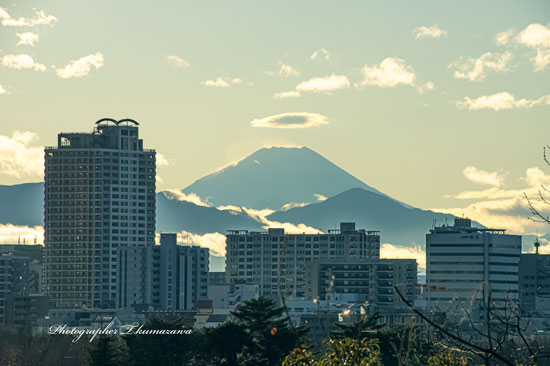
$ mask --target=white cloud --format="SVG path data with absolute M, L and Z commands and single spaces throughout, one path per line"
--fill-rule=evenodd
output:
M 250 123 L 253 127 L 276 128 L 291 129 L 315 127 L 323 125 L 329 124 L 327 117 L 320 114 L 302 112 L 300 113 L 286 113 L 274 115 L 259 119 L 255 119 Z
M 268 71 L 267 74 L 270 76 L 274 76 L 276 73 L 278 76 L 285 77 L 293 77 L 298 76 L 301 74 L 300 73 L 288 64 L 283 63 L 279 61 L 279 68 L 277 72 Z
M 399 85 L 407 85 L 414 86 L 415 82 L 416 76 L 412 67 L 407 65 L 403 59 L 392 57 L 386 57 L 380 64 L 372 66 L 365 65 L 362 69 L 363 80 L 361 81 L 361 85 L 365 85 L 383 87 L 395 87 Z
M 421 26 L 413 30 L 413 34 L 415 34 L 416 39 L 427 38 L 439 38 L 442 36 L 447 34 L 447 31 L 440 28 L 436 26 Z
M 209 233 L 201 235 L 188 232 L 184 230 L 177 234 L 178 238 L 178 242 L 182 244 L 192 245 L 196 245 L 204 248 L 208 248 L 211 255 L 219 257 L 225 256 L 226 252 L 226 238 L 224 235 L 217 232 L 213 233 Z
M 104 63 L 104 56 L 99 51 L 95 54 L 86 56 L 81 58 L 77 60 L 73 60 L 63 68 L 56 68 L 56 74 L 60 77 L 65 79 L 72 78 L 79 78 L 88 75 L 91 70 L 92 65 L 96 69 L 103 67 Z
M 425 91 L 429 91 L 434 89 L 435 87 L 434 83 L 430 81 L 427 82 L 421 85 L 417 86 L 417 89 L 418 93 L 423 94 Z
M 464 176 L 469 180 L 475 183 L 482 184 L 490 185 L 495 187 L 499 187 L 503 185 L 504 177 L 500 175 L 496 172 L 488 172 L 484 170 L 480 170 L 473 166 L 467 166 L 463 171 Z
M 512 58 L 512 54 L 510 52 L 506 52 L 499 54 L 488 52 L 483 54 L 478 58 L 469 58 L 465 60 L 462 58 L 447 67 L 450 69 L 455 69 L 454 76 L 457 79 L 467 79 L 471 81 L 480 81 L 486 78 L 488 71 L 505 72 L 510 70 L 510 62 Z
M 45 71 L 46 67 L 42 64 L 35 62 L 31 56 L 27 54 L 19 54 L 17 55 L 10 54 L 3 56 L 0 60 L 3 66 L 10 68 L 21 69 L 33 69 L 36 71 Z
M 287 92 L 283 92 L 275 93 L 273 97 L 278 100 L 292 98 L 297 98 L 301 96 L 301 93 L 297 91 L 285 91 Z
M 156 163 L 157 167 L 167 166 L 171 165 L 170 161 L 162 154 L 158 152 L 156 154 Z
M 55 16 L 51 15 L 46 15 L 44 11 L 39 11 L 35 12 L 35 17 L 31 18 L 25 18 L 21 17 L 17 19 L 11 17 L 7 12 L 5 8 L 0 8 L 0 19 L 2 19 L 2 26 L 27 27 L 33 27 L 37 25 L 49 25 L 53 26 L 58 20 Z
M 327 197 L 321 194 L 315 193 L 314 196 L 317 200 L 318 201 L 324 201 L 328 198 Z
M 169 189 L 162 192 L 168 199 L 173 200 L 184 201 L 192 203 L 198 206 L 211 207 L 211 205 L 207 200 L 203 200 L 198 194 L 192 193 L 186 194 L 178 190 L 174 189 Z
M 5 94 L 9 94 L 9 93 L 1 84 L 0 86 L 0 95 Z
M 433 211 L 447 213 L 457 216 L 464 215 L 488 227 L 506 229 L 513 233 L 523 235 L 531 235 L 541 230 L 546 230 L 547 224 L 538 223 L 529 219 L 532 215 L 529 209 L 527 201 L 524 197 L 524 193 L 531 198 L 534 207 L 546 216 L 550 216 L 550 206 L 538 199 L 541 185 L 548 187 L 550 183 L 550 175 L 546 175 L 539 167 L 527 168 L 521 180 L 527 183 L 525 187 L 518 189 L 505 189 L 497 187 L 476 191 L 464 191 L 454 195 L 448 195 L 444 197 L 450 198 L 476 201 L 464 207 L 458 208 L 432 209 Z
M 19 178 L 26 177 L 36 179 L 43 178 L 44 162 L 44 155 L 43 146 L 35 147 L 30 145 L 39 138 L 35 133 L 14 131 L 11 137 L 0 135 L 0 174 L 5 174 Z
M 44 230 L 42 226 L 33 226 L 35 227 L 13 225 L 11 224 L 0 224 L 0 244 L 16 244 L 19 242 L 22 244 L 32 244 L 36 241 L 37 244 L 42 244 L 44 236 Z
M 301 223 L 297 225 L 290 223 L 283 223 L 270 220 L 266 217 L 275 212 L 274 210 L 268 209 L 259 210 L 249 209 L 245 207 L 242 207 L 243 211 L 249 216 L 253 219 L 264 225 L 263 227 L 264 229 L 273 228 L 283 228 L 286 233 L 297 234 L 305 233 L 308 234 L 316 234 L 323 232 L 319 230 Z
M 424 250 L 420 246 L 410 247 L 406 247 L 398 246 L 388 243 L 384 243 L 380 248 L 380 258 L 395 259 L 416 259 L 419 268 L 426 268 L 426 255 Z
M 185 68 L 189 68 L 190 66 L 189 62 L 186 60 L 178 56 L 174 55 L 170 55 L 166 56 L 166 61 L 169 63 L 178 67 Z
M 508 44 L 508 43 L 511 38 L 513 34 L 513 32 L 511 29 L 509 30 L 497 33 L 495 36 L 495 41 L 497 45 L 502 46 Z
M 225 88 L 230 86 L 232 84 L 238 84 L 242 83 L 242 79 L 238 78 L 220 77 L 219 77 L 215 80 L 206 80 L 200 83 L 203 85 L 209 87 L 221 87 Z
M 540 71 L 546 68 L 546 66 L 550 65 L 550 25 L 546 26 L 534 23 L 535 24 L 530 24 L 516 36 L 515 40 L 518 43 L 536 50 L 537 54 L 532 60 L 534 65 L 535 71 Z
M 19 43 L 18 41 L 17 46 L 22 45 L 27 45 L 34 46 L 34 43 L 39 41 L 39 34 L 37 34 L 30 32 L 26 32 L 24 33 L 16 33 L 16 34 L 19 38 Z
M 242 212 L 243 212 L 241 208 L 237 206 L 231 205 L 226 205 L 224 206 L 220 206 L 216 207 L 218 210 L 223 211 L 228 211 L 233 214 L 238 214 Z
M 456 105 L 461 108 L 466 108 L 470 110 L 491 109 L 496 111 L 503 110 L 507 110 L 520 108 L 529 109 L 538 104 L 550 104 L 550 94 L 539 97 L 541 98 L 531 100 L 527 99 L 520 99 L 516 100 L 514 96 L 507 92 L 501 92 L 486 96 L 481 96 L 474 99 L 468 97 L 464 97 L 464 101 L 457 101 Z
M 322 92 L 329 93 L 336 90 L 348 88 L 350 87 L 350 83 L 348 79 L 345 75 L 333 75 L 335 74 L 325 77 L 317 77 L 304 81 L 300 83 L 296 86 L 296 90 L 300 92 Z
M 314 60 L 319 59 L 329 60 L 330 58 L 330 54 L 325 48 L 321 48 L 313 53 L 310 57 L 310 59 Z
M 307 206 L 309 203 L 305 202 L 298 203 L 294 202 L 290 202 L 282 206 L 282 211 L 286 211 L 292 209 L 292 208 L 301 207 Z

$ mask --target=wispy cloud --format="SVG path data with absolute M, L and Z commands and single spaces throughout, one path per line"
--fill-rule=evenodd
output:
M 526 194 L 533 199 L 532 203 L 543 215 L 550 216 L 550 206 L 537 199 L 541 185 L 548 187 L 550 183 L 550 175 L 546 175 L 539 167 L 526 168 L 525 175 L 521 179 L 525 184 L 524 188 L 514 189 L 505 189 L 495 186 L 487 189 L 467 191 L 445 196 L 447 198 L 476 201 L 464 207 L 457 208 L 431 209 L 434 211 L 452 214 L 458 216 L 465 215 L 482 224 L 489 227 L 507 229 L 516 234 L 531 235 L 548 225 L 535 222 L 529 219 L 532 215 L 523 194 Z
M 286 204 L 281 207 L 282 211 L 287 211 L 293 208 L 302 207 L 304 207 L 308 205 L 308 203 L 306 202 L 296 203 L 298 202 L 291 202 Z
M 515 40 L 518 43 L 536 50 L 537 54 L 532 60 L 534 65 L 535 71 L 540 71 L 545 69 L 550 63 L 550 25 L 546 26 L 534 23 L 535 24 L 530 24 L 516 36 Z
M 437 26 L 421 26 L 413 30 L 413 34 L 415 34 L 416 39 L 427 38 L 439 38 L 447 34 L 447 31 L 442 29 Z
M 321 194 L 315 193 L 314 196 L 317 200 L 318 201 L 324 201 L 328 198 L 327 197 Z
M 482 96 L 473 99 L 469 97 L 465 97 L 463 101 L 457 101 L 456 104 L 459 108 L 466 108 L 470 110 L 492 109 L 496 111 L 503 110 L 520 109 L 518 108 L 529 109 L 538 104 L 550 104 L 550 94 L 542 96 L 536 99 L 517 99 L 511 94 L 507 92 L 500 92 L 487 96 Z
M 297 98 L 301 96 L 301 93 L 297 91 L 287 91 L 283 92 L 275 93 L 273 97 L 276 99 L 280 100 L 282 99 Z
M 46 67 L 42 64 L 35 62 L 31 55 L 25 54 L 19 54 L 15 55 L 13 54 L 4 55 L 0 60 L 3 66 L 10 68 L 21 69 L 32 69 L 36 71 L 45 71 Z
M 215 80 L 206 80 L 200 83 L 203 85 L 209 87 L 221 87 L 225 88 L 230 86 L 233 84 L 238 84 L 242 83 L 242 79 L 238 78 L 223 77 L 219 77 Z
M 103 67 L 104 63 L 104 57 L 102 53 L 98 52 L 96 54 L 85 56 L 79 59 L 70 61 L 65 67 L 56 69 L 56 74 L 60 77 L 65 79 L 74 78 L 78 78 L 83 77 L 89 74 L 91 70 L 92 66 L 96 69 Z
M 186 60 L 178 56 L 174 55 L 170 55 L 166 56 L 166 61 L 171 64 L 178 67 L 183 68 L 189 68 L 190 66 L 189 62 Z
M 318 92 L 329 93 L 341 89 L 345 89 L 350 87 L 350 83 L 348 79 L 345 75 L 336 75 L 332 74 L 332 75 L 325 77 L 317 77 L 304 81 L 300 83 L 296 86 L 296 90 L 300 92 Z
M 176 189 L 169 189 L 162 192 L 168 199 L 173 200 L 184 201 L 192 203 L 198 206 L 211 207 L 211 204 L 207 200 L 203 200 L 198 194 L 192 193 L 186 194 Z
M 497 45 L 502 46 L 507 45 L 513 35 L 514 31 L 510 29 L 505 31 L 500 32 L 495 35 L 495 41 Z
M 266 71 L 267 75 L 272 76 L 291 77 L 299 76 L 300 74 L 298 71 L 288 64 L 281 62 L 279 62 L 279 67 L 277 71 Z
M 426 268 L 426 255 L 424 250 L 420 246 L 410 247 L 397 246 L 389 243 L 383 243 L 380 249 L 380 258 L 395 259 L 416 259 L 419 268 Z
M 308 234 L 312 234 L 323 233 L 319 230 L 301 223 L 297 225 L 290 223 L 283 223 L 270 220 L 266 217 L 276 211 L 270 209 L 256 210 L 243 207 L 241 208 L 248 216 L 262 224 L 264 229 L 273 228 L 284 228 L 286 233 L 297 234 L 305 233 Z
M 167 166 L 171 165 L 170 161 L 162 154 L 158 152 L 156 154 L 156 163 L 157 167 L 160 167 Z
M 4 174 L 18 178 L 27 177 L 35 179 L 43 177 L 44 161 L 44 156 L 43 147 L 31 145 L 39 138 L 35 133 L 27 131 L 24 132 L 14 131 L 11 137 L 0 135 L 0 174 Z
M 365 65 L 361 70 L 364 79 L 361 81 L 361 85 L 384 87 L 395 87 L 399 85 L 405 85 L 414 86 L 415 82 L 416 76 L 412 67 L 406 64 L 404 60 L 396 57 L 386 57 L 380 64 L 371 66 Z
M 250 123 L 254 127 L 273 128 L 294 129 L 316 127 L 328 124 L 330 124 L 326 116 L 320 114 L 303 112 L 294 113 L 284 113 L 270 116 L 259 119 L 255 119 Z
M 43 10 L 35 12 L 35 16 L 32 18 L 25 18 L 21 17 L 16 19 L 11 17 L 5 8 L 0 8 L 0 19 L 2 19 L 2 25 L 8 27 L 8 26 L 17 27 L 33 27 L 37 25 L 48 25 L 53 26 L 58 20 L 55 16 L 51 15 L 47 15 Z
M 466 58 L 468 59 L 461 58 L 447 67 L 450 69 L 454 69 L 454 77 L 457 79 L 467 79 L 471 81 L 480 81 L 486 78 L 488 71 L 501 72 L 511 71 L 510 62 L 512 59 L 512 54 L 509 52 L 505 52 L 501 54 L 488 52 L 477 58 Z
M 0 86 L 0 95 L 6 94 L 10 94 L 8 93 L 10 92 L 1 85 Z
M 329 52 L 324 48 L 321 48 L 313 53 L 310 57 L 311 61 L 312 60 L 320 59 L 329 60 L 331 56 Z
M 39 41 L 39 34 L 34 33 L 30 32 L 26 32 L 24 33 L 16 33 L 16 34 L 19 38 L 19 43 L 18 41 L 17 46 L 22 45 L 27 45 L 34 46 L 34 43 Z
M 482 184 L 490 185 L 495 187 L 499 187 L 503 185 L 504 177 L 496 172 L 488 172 L 484 170 L 479 169 L 473 166 L 467 166 L 463 171 L 464 176 L 469 180 L 475 183 Z

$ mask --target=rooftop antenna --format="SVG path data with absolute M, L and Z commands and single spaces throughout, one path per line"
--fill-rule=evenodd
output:
M 537 234 L 534 244 L 535 249 L 537 256 L 539 253 L 539 251 L 540 243 L 538 239 L 538 231 L 537 229 Z
M 19 234 L 18 240 L 18 244 L 21 244 L 21 237 Z

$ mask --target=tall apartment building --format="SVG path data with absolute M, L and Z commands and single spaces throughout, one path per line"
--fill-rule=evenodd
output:
M 303 297 L 305 293 L 305 263 L 317 259 L 379 259 L 380 238 L 379 231 L 369 231 L 355 228 L 355 223 L 340 223 L 340 230 L 329 230 L 328 234 L 289 234 L 278 228 L 271 228 L 266 232 L 249 232 L 245 230 L 230 230 L 226 236 L 226 269 L 229 283 L 242 283 L 260 285 L 260 295 L 276 298 L 282 294 L 297 298 Z
M 92 133 L 59 133 L 57 147 L 45 147 L 45 261 L 45 290 L 57 308 L 78 308 L 117 307 L 118 248 L 130 246 L 153 246 L 155 237 L 155 180 L 156 176 L 155 151 L 143 149 L 143 141 L 139 138 L 138 123 L 129 119 L 121 120 L 104 119 L 97 121 Z
M 198 301 L 208 299 L 208 281 L 209 253 L 208 249 L 196 246 L 183 246 L 177 244 L 177 234 L 162 233 L 160 239 L 160 245 L 141 247 L 131 246 L 120 248 L 119 253 L 119 291 L 120 307 L 142 305 L 146 308 L 151 307 L 156 310 L 189 310 L 194 309 Z M 139 271 L 134 270 L 139 267 Z
M 315 260 L 306 264 L 306 286 L 305 297 L 322 301 L 329 300 L 339 294 L 355 294 L 361 303 L 368 302 L 369 307 L 377 310 L 381 308 L 397 308 L 406 306 L 400 299 L 392 286 L 397 286 L 402 294 L 413 304 L 416 297 L 417 264 L 415 259 L 382 259 L 364 261 L 358 260 L 338 261 L 332 260 Z
M 443 309 L 449 308 L 452 302 L 453 306 L 461 306 L 466 308 L 476 300 L 486 299 L 490 291 L 492 299 L 497 302 L 501 300 L 510 300 L 514 301 L 518 299 L 518 269 L 521 251 L 521 236 L 505 234 L 505 230 L 499 229 L 484 229 L 472 227 L 469 219 L 456 218 L 453 226 L 434 227 L 426 237 L 427 279 L 427 298 L 429 306 L 437 306 Z
M 537 254 L 522 254 L 519 263 L 519 280 L 520 300 L 522 308 L 527 311 L 534 311 L 549 310 L 547 305 L 550 300 L 550 255 Z

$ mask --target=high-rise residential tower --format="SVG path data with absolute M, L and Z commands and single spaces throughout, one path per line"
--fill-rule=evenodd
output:
M 155 238 L 155 199 L 156 155 L 154 150 L 145 150 L 138 134 L 138 123 L 132 119 L 116 120 L 106 118 L 97 121 L 92 133 L 59 133 L 58 146 L 45 148 L 45 251 L 44 260 L 45 290 L 56 308 L 107 307 L 117 307 L 118 268 L 117 263 L 118 248 L 129 246 L 153 246 Z

